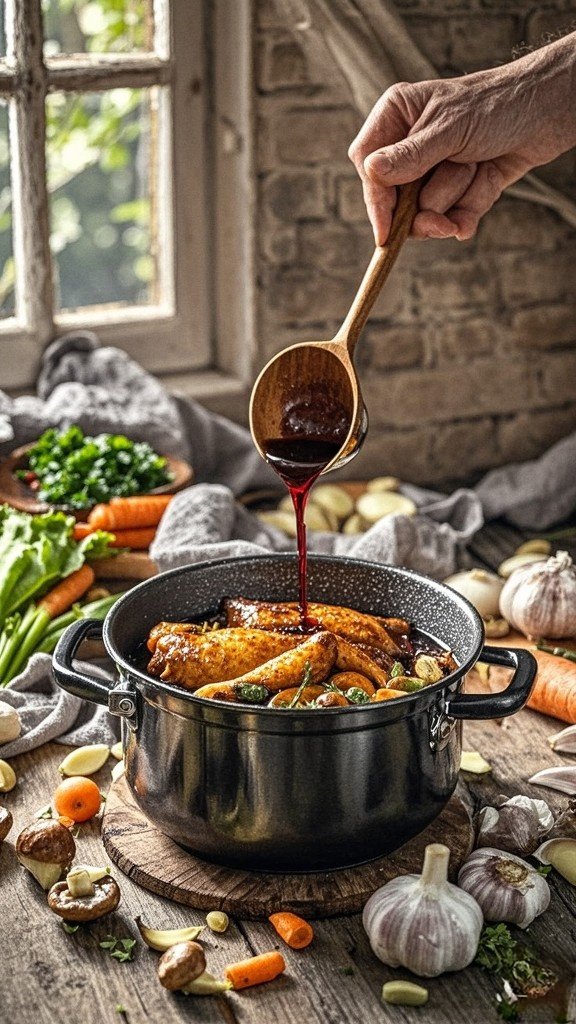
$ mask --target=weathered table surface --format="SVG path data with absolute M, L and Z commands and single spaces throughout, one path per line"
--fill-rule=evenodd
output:
M 139 914 L 154 927 L 176 927 L 203 922 L 203 915 L 148 893 L 115 871 L 123 891 L 118 913 L 69 936 L 46 906 L 45 897 L 31 876 L 20 867 L 13 851 L 17 833 L 50 798 L 59 778 L 56 768 L 68 748 L 51 744 L 11 761 L 19 777 L 16 789 L 0 798 L 12 811 L 16 823 L 7 841 L 0 846 L 0 893 L 2 897 L 2 942 L 0 958 L 0 1024 L 115 1024 L 126 1019 L 132 1024 L 173 1024 L 189 1020 L 203 1024 L 285 1024 L 398 1024 L 425 1020 L 429 1024 L 488 1024 L 497 1020 L 494 979 L 476 967 L 425 982 L 431 994 L 427 1006 L 417 1009 L 384 1005 L 379 998 L 384 981 L 409 975 L 407 971 L 387 969 L 372 955 L 358 915 L 316 922 L 313 946 L 299 952 L 281 947 L 287 963 L 286 974 L 271 984 L 219 997 L 189 997 L 167 993 L 156 980 L 157 954 L 138 943 L 134 962 L 119 963 L 98 947 L 105 934 L 138 937 L 134 917 Z M 480 750 L 493 766 L 491 775 L 465 778 L 476 807 L 503 793 L 510 795 L 523 792 L 546 799 L 557 812 L 567 804 L 566 796 L 528 785 L 526 780 L 540 768 L 575 759 L 552 753 L 546 738 L 561 727 L 558 723 L 526 710 L 501 725 L 493 722 L 465 724 L 464 748 Z M 549 878 L 553 896 L 549 910 L 528 929 L 527 939 L 569 977 L 576 966 L 576 890 L 553 873 Z M 279 943 L 270 924 L 235 920 L 223 937 L 205 933 L 208 968 L 218 976 L 226 963 L 270 949 Z M 82 826 L 77 841 L 77 860 L 95 864 L 107 863 L 100 839 L 98 821 Z M 556 1018 L 551 1007 L 534 1004 L 523 1012 L 522 1020 L 543 1024 Z M 110 764 L 95 777 L 102 789 L 108 788 Z M 573 990 L 567 1018 L 576 1019 L 576 994 Z M 493 564 L 482 548 L 476 559 Z M 510 537 L 502 545 L 502 555 L 510 554 Z

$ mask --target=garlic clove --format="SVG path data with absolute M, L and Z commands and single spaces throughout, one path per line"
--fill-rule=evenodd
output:
M 107 744 L 91 744 L 79 747 L 70 752 L 63 760 L 58 767 L 58 771 L 65 777 L 92 775 L 102 768 L 109 756 L 111 750 Z
M 21 730 L 21 723 L 18 711 L 6 702 L 0 700 L 0 745 L 13 741 L 20 736 Z
M 545 561 L 546 554 L 532 552 L 532 553 L 515 554 L 503 561 L 498 568 L 499 575 L 504 579 L 508 579 L 517 569 L 522 568 L 537 562 Z
M 9 792 L 17 785 L 17 777 L 11 765 L 7 762 L 3 760 L 0 760 L 0 792 L 4 793 Z
M 545 769 L 532 776 L 528 781 L 530 784 L 544 786 L 567 794 L 572 796 L 576 795 L 576 765 L 571 766 L 561 766 Z
M 567 727 L 559 732 L 548 737 L 548 742 L 554 751 L 572 753 L 576 753 L 576 724 Z
M 412 982 L 400 979 L 388 982 L 383 985 L 382 992 L 382 1000 L 389 1004 L 395 1005 L 418 1006 L 424 1005 L 428 1001 L 429 993 L 427 989 Z
M 533 855 L 544 864 L 550 864 L 569 882 L 576 887 L 576 839 L 568 838 L 556 838 L 544 842 Z
M 461 755 L 460 770 L 466 771 L 475 774 L 485 774 L 492 771 L 492 767 L 483 757 L 478 751 L 462 751 Z
M 116 762 L 111 772 L 111 777 L 113 782 L 115 782 L 122 777 L 125 773 L 125 764 L 123 760 Z
M 491 617 L 483 619 L 484 623 L 485 633 L 487 639 L 503 638 L 509 634 L 510 630 L 510 625 L 506 619 L 500 616 L 491 616 Z
M 521 544 L 515 551 L 515 555 L 522 555 L 528 553 L 534 553 L 546 556 L 550 555 L 552 548 L 550 541 L 540 538 L 535 538 Z
M 160 952 L 165 952 L 173 946 L 186 941 L 196 941 L 203 930 L 204 926 L 192 926 L 179 929 L 169 929 L 163 930 L 150 928 L 144 925 L 139 916 L 135 920 L 141 936 L 144 942 L 151 948 Z
M 521 807 L 530 807 L 535 813 L 538 819 L 541 830 L 549 830 L 554 824 L 554 816 L 547 802 L 543 800 L 533 798 L 520 794 L 506 800 L 504 805 L 513 805 Z
M 111 755 L 117 760 L 122 760 L 123 756 L 123 745 L 121 740 L 112 746 L 110 750 Z

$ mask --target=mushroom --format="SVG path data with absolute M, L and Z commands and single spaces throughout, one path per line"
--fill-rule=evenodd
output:
M 73 860 L 76 850 L 75 842 L 69 829 L 56 820 L 50 819 L 43 819 L 34 822 L 23 830 L 18 837 L 16 844 L 16 852 L 20 862 L 37 880 L 44 889 L 48 890 L 60 877 Z
M 11 812 L 7 809 L 3 807 L 0 807 L 0 843 L 4 840 L 8 834 L 13 824 L 13 818 Z
M 187 941 L 174 945 L 163 954 L 158 965 L 158 976 L 161 984 L 170 991 L 181 990 L 194 981 L 204 973 L 206 968 L 206 961 L 203 949 L 197 942 Z
M 53 912 L 66 921 L 85 922 L 95 920 L 116 909 L 120 901 L 120 889 L 115 880 L 108 874 L 93 881 L 88 870 L 82 865 L 70 871 L 65 881 L 58 882 L 52 886 L 48 894 L 48 905 Z

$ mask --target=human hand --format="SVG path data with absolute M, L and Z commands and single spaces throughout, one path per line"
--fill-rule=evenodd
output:
M 422 189 L 411 235 L 418 238 L 455 237 L 462 241 L 474 236 L 482 216 L 489 210 L 504 189 L 534 167 L 549 162 L 576 142 L 576 32 L 561 40 L 506 66 L 454 79 L 394 85 L 379 99 L 348 152 L 362 180 L 365 201 L 377 244 L 385 244 L 396 200 L 396 186 L 420 178 L 434 167 L 432 175 Z

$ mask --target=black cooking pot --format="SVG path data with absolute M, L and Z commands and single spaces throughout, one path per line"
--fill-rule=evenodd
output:
M 113 689 L 75 668 L 72 661 L 83 638 L 102 636 L 102 623 L 80 619 L 66 630 L 54 653 L 54 672 L 60 685 L 75 695 L 107 705 L 113 714 L 122 716 L 127 782 L 143 811 L 163 832 L 201 857 L 231 866 L 278 871 L 308 871 L 357 864 L 390 852 L 421 831 L 441 810 L 455 789 L 461 753 L 461 718 L 485 719 L 509 715 L 522 708 L 530 693 L 537 665 L 527 651 L 485 647 L 482 621 L 472 606 L 450 588 L 410 571 L 352 559 L 312 556 L 309 563 L 309 587 L 312 600 L 344 605 L 375 614 L 405 617 L 453 651 L 460 668 L 439 682 L 401 698 L 352 708 L 329 708 L 315 711 L 246 707 L 195 698 L 193 694 L 146 675 L 142 644 L 152 626 L 161 620 L 190 620 L 214 611 L 224 595 L 271 600 L 293 600 L 296 592 L 295 556 L 287 554 L 200 563 L 164 573 L 133 588 L 110 610 L 103 627 L 103 641 L 118 670 L 119 681 Z M 510 685 L 503 693 L 483 695 L 460 694 L 463 678 L 479 657 L 484 661 L 516 669 Z

